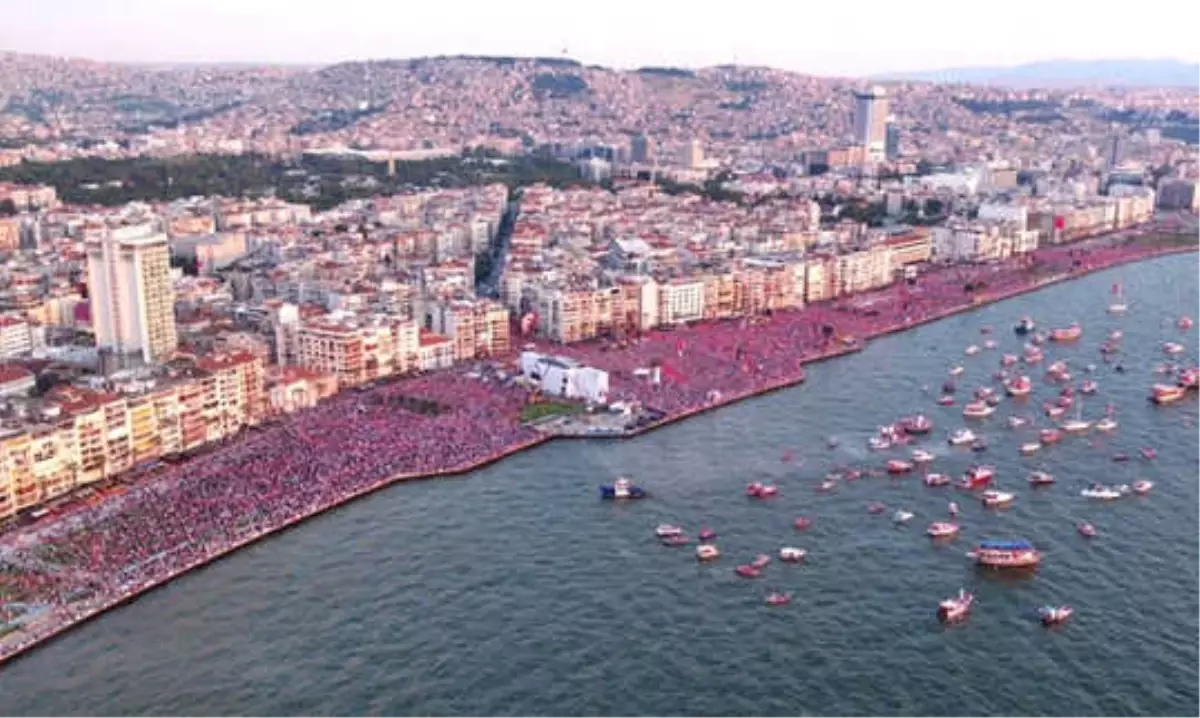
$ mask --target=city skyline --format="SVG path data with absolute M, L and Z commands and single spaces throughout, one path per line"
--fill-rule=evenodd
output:
M 343 61 L 464 54 L 526 56 L 568 56 L 581 62 L 622 69 L 649 66 L 699 67 L 725 64 L 758 65 L 818 75 L 875 76 L 963 67 L 1008 66 L 1052 59 L 1087 60 L 1123 58 L 1200 60 L 1186 21 L 1162 23 L 1161 15 L 1131 14 L 1118 23 L 1103 15 L 1079 16 L 1070 8 L 1018 0 L 988 20 L 988 32 L 981 35 L 965 24 L 947 41 L 947 32 L 956 26 L 954 4 L 932 0 L 918 9 L 881 4 L 865 8 L 872 21 L 855 27 L 855 35 L 818 30 L 846 20 L 844 8 L 833 6 L 792 7 L 770 2 L 741 6 L 736 15 L 706 13 L 703 8 L 672 3 L 647 5 L 618 0 L 581 24 L 579 12 L 544 0 L 532 0 L 502 10 L 471 0 L 460 0 L 419 7 L 391 7 L 358 0 L 339 2 L 337 15 L 323 13 L 314 3 L 264 0 L 249 5 L 223 0 L 172 8 L 169 14 L 145 0 L 94 2 L 63 0 L 51 6 L 31 6 L 0 28 L 0 48 L 6 51 L 46 54 L 118 62 L 324 65 Z M 1197 13 L 1189 7 L 1175 2 L 1174 18 Z M 939 42 L 913 41 L 932 32 Z

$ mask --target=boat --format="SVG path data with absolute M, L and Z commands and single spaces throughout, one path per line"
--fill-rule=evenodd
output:
M 1009 541 L 982 541 L 975 550 L 967 555 L 973 558 L 979 566 L 990 568 L 1003 569 L 1033 568 L 1040 563 L 1041 555 L 1027 540 L 1013 540 Z
M 672 536 L 677 536 L 682 534 L 682 529 L 677 526 L 669 524 L 660 524 L 655 531 L 656 535 L 660 538 L 664 538 Z
M 995 412 L 995 407 L 989 405 L 985 402 L 981 401 L 972 401 L 965 405 L 962 413 L 965 418 L 986 418 Z
M 947 507 L 948 512 L 951 517 L 956 517 L 959 512 L 959 508 L 956 502 L 950 501 Z
M 1166 405 L 1182 399 L 1186 393 L 1186 388 L 1179 386 L 1174 386 L 1162 384 L 1157 384 L 1152 387 L 1150 400 L 1159 405 Z
M 1048 472 L 1038 470 L 1030 473 L 1028 477 L 1028 481 L 1031 486 L 1046 486 L 1055 483 L 1055 477 Z
M 1051 330 L 1050 339 L 1056 342 L 1068 342 L 1078 340 L 1082 333 L 1082 327 L 1077 323 L 1072 323 L 1069 327 Z
M 785 547 L 780 549 L 779 554 L 779 559 L 784 562 L 793 563 L 798 563 L 802 561 L 806 558 L 807 553 L 805 549 L 792 547 Z
M 1006 391 L 1010 396 L 1017 397 L 1023 397 L 1029 395 L 1032 391 L 1032 380 L 1027 376 L 1023 375 L 1014 378 L 1006 383 L 1005 387 Z
M 1118 329 L 1112 331 L 1108 336 L 1108 342 L 1119 342 L 1123 337 L 1123 332 Z
M 647 494 L 644 490 L 632 483 L 629 479 L 623 478 L 618 478 L 613 484 L 599 487 L 602 499 L 621 500 L 626 499 L 633 500 L 645 498 Z
M 988 350 L 992 350 L 996 349 L 998 345 L 996 341 L 992 339 L 989 339 L 984 341 L 983 347 Z
M 883 451 L 891 448 L 893 442 L 878 436 L 873 436 L 868 441 L 869 448 L 876 451 Z
M 1182 330 L 1190 329 L 1193 325 L 1193 321 L 1189 316 L 1184 316 L 1179 318 L 1177 322 L 1177 327 Z
M 1049 375 L 1059 376 L 1068 372 L 1068 367 L 1065 361 L 1057 360 L 1046 367 L 1046 373 Z
M 798 517 L 794 522 L 794 528 L 799 531 L 806 531 L 810 528 L 811 524 L 811 519 L 804 517 Z
M 1029 420 L 1025 417 L 1017 416 L 1014 415 L 1009 417 L 1007 421 L 1008 428 L 1015 429 L 1020 428 L 1028 424 Z
M 1178 377 L 1178 384 L 1184 388 L 1190 390 L 1195 390 L 1200 389 L 1200 368 L 1194 367 L 1181 371 Z
M 995 390 L 990 387 L 982 386 L 975 389 L 974 395 L 977 400 L 985 401 L 995 395 Z
M 1081 491 L 1080 495 L 1086 498 L 1101 500 L 1115 500 L 1124 497 L 1128 491 L 1121 489 L 1128 487 L 1109 487 L 1096 483 L 1094 483 Z
M 953 406 L 956 402 L 955 397 L 951 395 L 947 394 L 942 396 L 937 400 L 937 404 L 941 406 Z
M 765 568 L 770 563 L 770 557 L 765 554 L 759 554 L 751 561 L 750 565 L 760 570 Z
M 681 546 L 689 544 L 689 540 L 685 535 L 679 534 L 675 534 L 659 538 L 661 543 L 666 546 Z
M 958 596 L 943 600 L 938 607 L 938 616 L 941 621 L 946 622 L 953 622 L 965 619 L 968 615 L 974 600 L 973 595 L 960 588 Z
M 1014 332 L 1018 335 L 1022 336 L 1033 332 L 1036 328 L 1036 324 L 1030 317 L 1023 317 L 1014 327 Z
M 1077 531 L 1083 536 L 1089 538 L 1095 537 L 1098 533 L 1095 527 L 1091 524 L 1087 522 L 1082 522 L 1077 525 Z
M 780 606 L 789 604 L 792 599 L 792 594 L 784 592 L 772 592 L 767 595 L 766 599 L 766 603 L 771 606 Z
M 943 486 L 948 485 L 951 481 L 950 477 L 946 475 L 935 473 L 931 473 L 924 476 L 922 480 L 925 485 L 931 487 Z
M 1035 345 L 1041 345 L 1047 340 L 1048 336 L 1045 332 L 1035 332 L 1031 338 L 1030 342 Z
M 1013 365 L 1017 363 L 1018 359 L 1017 355 L 1009 354 L 1003 354 L 1000 362 L 1002 367 L 1008 367 Z
M 1065 414 L 1067 408 L 1057 405 L 1048 403 L 1044 405 L 1044 412 L 1048 418 L 1055 419 L 1059 418 Z
M 737 575 L 744 578 L 757 578 L 761 576 L 762 571 L 760 569 L 748 564 L 738 565 L 734 570 Z
M 1039 439 L 1042 444 L 1053 444 L 1061 440 L 1061 432 L 1056 429 L 1044 429 L 1039 432 Z
M 970 490 L 986 487 L 991 481 L 995 474 L 994 467 L 983 465 L 978 465 L 969 468 L 960 481 L 959 487 Z
M 1095 394 L 1098 390 L 1098 383 L 1091 379 L 1083 381 L 1079 388 L 1080 394 L 1089 395 Z
M 912 453 L 912 459 L 914 463 L 924 464 L 932 462 L 935 458 L 934 454 L 928 451 L 921 449 L 914 449 Z
M 1180 354 L 1186 351 L 1186 348 L 1181 344 L 1174 342 L 1166 342 L 1161 346 L 1164 353 L 1171 356 Z
M 1062 422 L 1059 427 L 1064 433 L 1080 433 L 1088 431 L 1092 426 L 1092 422 L 1082 419 L 1082 402 L 1076 406 L 1077 409 L 1075 418 Z
M 907 417 L 901 420 L 900 427 L 905 433 L 913 435 L 922 435 L 930 433 L 934 426 L 932 421 L 922 414 L 911 417 Z
M 1040 450 L 1041 444 L 1036 442 L 1029 442 L 1021 445 L 1019 449 L 1021 454 L 1027 456 L 1035 454 Z
M 1140 451 L 1142 457 L 1148 460 L 1155 459 L 1157 454 L 1156 450 L 1150 447 L 1143 447 Z
M 1122 314 L 1126 312 L 1128 307 L 1123 298 L 1123 289 L 1122 284 L 1118 282 L 1113 284 L 1113 294 L 1115 298 L 1113 302 L 1108 307 L 1107 311 L 1111 314 Z
M 886 470 L 888 473 L 893 475 L 909 473 L 913 470 L 914 464 L 910 462 L 901 460 L 889 460 L 886 465 Z
M 1024 351 L 1021 359 L 1024 364 L 1035 364 L 1041 362 L 1044 358 L 1044 354 L 1041 349 L 1040 349 L 1035 346 L 1027 346 Z
M 1112 460 L 1115 462 L 1127 462 L 1130 458 L 1128 454 L 1122 453 L 1117 453 L 1112 456 Z
M 1038 611 L 1040 619 L 1043 625 L 1050 626 L 1062 624 L 1069 620 L 1073 614 L 1073 608 L 1069 606 L 1041 606 Z
M 956 446 L 966 445 L 975 442 L 977 437 L 971 429 L 967 428 L 960 428 L 953 432 L 948 439 L 949 444 Z
M 1015 498 L 1014 494 L 997 490 L 987 490 L 981 496 L 981 500 L 984 506 L 989 507 L 995 507 L 1006 506 L 1012 503 Z
M 959 376 L 964 372 L 964 368 L 960 366 L 957 366 L 952 368 L 948 373 L 952 376 Z
M 1095 427 L 1096 430 L 1102 432 L 1110 432 L 1115 430 L 1118 426 L 1117 421 L 1111 417 L 1106 417 L 1096 422 Z
M 715 540 L 717 536 L 716 532 L 710 529 L 706 528 L 701 530 L 698 534 L 698 539 L 701 541 L 710 541 Z
M 720 551 L 717 546 L 710 544 L 706 544 L 696 547 L 696 556 L 699 561 L 710 561 L 718 559 L 720 556 Z
M 892 519 L 894 524 L 904 524 L 911 520 L 915 516 L 912 512 L 901 510 L 897 510 L 893 515 Z
M 1154 483 L 1147 480 L 1137 480 L 1132 485 L 1132 490 L 1135 494 L 1142 495 L 1148 494 L 1154 488 Z
M 972 356 L 978 354 L 980 351 L 980 347 L 976 345 L 972 344 L 967 347 L 964 351 L 965 356 Z
M 754 482 L 747 485 L 746 491 L 746 495 L 751 498 L 767 499 L 775 497 L 778 493 L 777 487 L 770 485 L 766 485 L 759 482 Z
M 954 536 L 958 534 L 960 530 L 959 525 L 951 522 L 934 522 L 928 528 L 926 532 L 930 537 L 937 538 L 944 538 Z

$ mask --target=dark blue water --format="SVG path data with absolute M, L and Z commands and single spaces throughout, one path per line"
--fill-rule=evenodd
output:
M 625 443 L 557 442 L 469 476 L 395 487 L 270 539 L 92 623 L 0 672 L 0 705 L 7 714 L 719 714 L 723 715 L 884 714 L 1197 714 L 1198 459 L 1196 398 L 1160 409 L 1145 401 L 1162 340 L 1179 338 L 1173 319 L 1198 312 L 1197 259 L 1191 255 L 1125 267 L 876 342 L 860 355 L 813 367 L 807 385 L 730 407 Z M 935 470 L 956 475 L 978 457 L 949 449 L 940 436 L 963 423 L 957 409 L 936 408 L 923 386 L 939 387 L 949 366 L 965 365 L 964 388 L 988 382 L 1000 351 L 961 355 L 988 323 L 1005 351 L 1020 349 L 1008 327 L 1026 313 L 1048 326 L 1081 320 L 1086 336 L 1075 348 L 1047 347 L 1048 358 L 1096 364 L 1101 394 L 1085 404 L 1084 414 L 1095 419 L 1108 401 L 1117 404 L 1120 429 L 1108 439 L 1070 438 L 1030 460 L 1015 450 L 1033 435 L 1004 428 L 1011 401 L 982 425 L 1001 484 L 1019 495 L 1011 510 L 990 512 L 952 490 L 923 488 L 916 479 L 862 479 L 821 495 L 812 487 L 834 463 L 881 459 L 861 449 L 876 426 L 921 409 L 936 420 Z M 1025 537 L 1044 550 L 1045 562 L 1033 577 L 1004 579 L 976 572 L 962 554 L 981 537 Z M 662 521 L 717 529 L 724 558 L 698 566 L 690 550 L 659 547 L 651 532 Z M 733 564 L 789 544 L 810 550 L 806 566 L 771 565 L 759 582 L 736 579 Z M 1097 506 L 1077 494 L 1090 481 L 1125 483 L 1144 477 L 1157 482 L 1151 495 Z M 621 506 L 598 501 L 594 485 L 625 473 L 655 492 L 651 501 Z M 936 603 L 963 586 L 977 593 L 977 607 L 964 626 L 942 628 L 933 617 Z M 922 533 L 953 497 L 963 506 L 963 537 L 935 548 Z M 1124 330 L 1127 373 L 1119 376 L 1099 361 L 1097 344 L 1115 326 Z M 1036 622 L 1036 608 L 1044 602 L 1071 603 L 1078 611 L 1070 625 L 1049 631 Z M 918 517 L 901 529 L 864 509 L 873 500 L 912 510 Z M 749 480 L 777 481 L 783 494 L 770 503 L 750 503 L 741 493 Z M 1120 319 L 1105 314 L 1111 283 L 1123 281 L 1131 311 Z M 1024 481 L 1033 467 L 1052 471 L 1060 483 L 1035 493 Z M 1158 446 L 1158 460 L 1113 464 L 1110 455 Z M 762 598 L 773 587 L 795 592 L 793 605 L 769 609 Z M 1074 531 L 1081 519 L 1095 523 L 1101 535 L 1088 542 Z M 801 513 L 814 518 L 811 532 L 797 535 L 791 523 Z M 1038 381 L 1033 407 L 1056 391 Z M 1189 364 L 1197 356 L 1195 330 L 1186 337 Z M 824 448 L 830 434 L 844 438 L 842 450 Z M 796 450 L 799 465 L 780 462 L 786 450 Z

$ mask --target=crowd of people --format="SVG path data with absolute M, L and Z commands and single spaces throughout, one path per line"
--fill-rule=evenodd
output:
M 522 410 L 529 400 L 528 391 L 496 371 L 470 371 L 460 368 L 342 393 L 285 421 L 256 429 L 180 465 L 165 467 L 121 496 L 0 537 L 0 627 L 10 626 L 9 634 L 0 633 L 0 661 L 79 619 L 258 537 L 396 479 L 460 471 L 540 441 L 543 435 L 521 423 Z M 766 316 L 702 324 L 612 341 L 553 349 L 610 372 L 611 400 L 635 401 L 673 417 L 803 378 L 802 362 L 861 346 L 862 340 L 1029 288 L 1032 284 L 1148 254 L 1145 247 L 1114 244 L 1082 250 L 1065 247 L 1040 249 L 1032 261 L 937 270 L 877 292 Z M 658 367 L 659 381 L 645 379 L 649 367 Z

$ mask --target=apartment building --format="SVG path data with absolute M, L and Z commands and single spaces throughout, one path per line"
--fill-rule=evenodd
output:
M 698 277 L 674 278 L 659 284 L 658 311 L 659 324 L 669 326 L 703 319 L 705 307 L 705 288 L 704 281 Z
M 31 328 L 28 322 L 23 318 L 15 316 L 0 316 L 0 359 L 9 359 L 25 355 L 32 351 L 32 341 Z
M 851 252 L 837 256 L 834 265 L 834 296 L 840 296 L 868 291 L 891 284 L 895 277 L 895 266 L 891 250 L 883 245 L 866 250 Z

